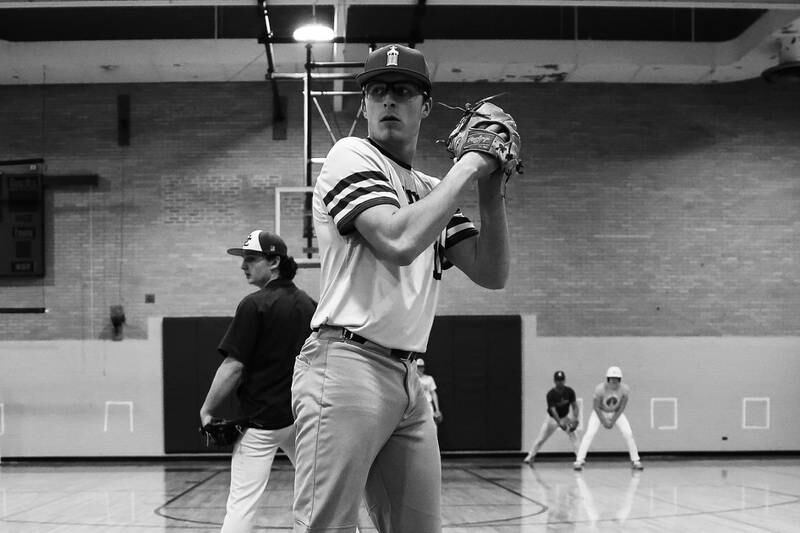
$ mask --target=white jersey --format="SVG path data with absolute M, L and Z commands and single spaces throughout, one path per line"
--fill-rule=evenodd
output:
M 606 382 L 605 382 L 598 385 L 595 390 L 594 397 L 600 401 L 600 409 L 605 412 L 612 413 L 617 411 L 621 404 L 622 399 L 629 396 L 629 388 L 625 383 L 620 383 L 619 388 L 616 390 L 611 389 Z
M 419 376 L 419 380 L 420 384 L 425 396 L 428 403 L 432 403 L 433 399 L 433 392 L 437 390 L 437 387 L 434 378 L 430 375 L 424 374 Z
M 477 229 L 462 213 L 456 212 L 437 241 L 433 243 L 408 266 L 400 266 L 379 260 L 356 230 L 354 223 L 358 215 L 370 207 L 386 204 L 400 208 L 409 205 L 430 193 L 439 182 L 436 178 L 426 175 L 397 160 L 368 139 L 349 137 L 339 140 L 330 151 L 317 179 L 313 196 L 313 221 L 321 256 L 321 285 L 320 300 L 311 324 L 313 329 L 325 325 L 343 327 L 371 341 L 386 347 L 417 352 L 425 352 L 436 309 L 442 270 L 451 266 L 444 257 L 444 250 L 467 238 L 478 234 Z

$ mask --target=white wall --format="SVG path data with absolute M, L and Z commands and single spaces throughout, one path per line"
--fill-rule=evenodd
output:
M 640 451 L 682 451 L 800 450 L 800 429 L 794 422 L 796 409 L 800 402 L 800 388 L 796 384 L 800 374 L 800 337 L 535 337 L 535 317 L 524 317 L 523 362 L 523 448 L 528 447 L 537 434 L 545 413 L 545 394 L 552 386 L 552 373 L 559 369 L 565 371 L 568 383 L 583 400 L 585 420 L 590 412 L 594 387 L 603 380 L 607 366 L 618 365 L 623 369 L 624 381 L 631 387 L 631 397 L 626 411 Z M 598 451 L 624 451 L 625 447 L 618 430 L 608 431 L 601 428 L 590 449 Z M 556 433 L 541 451 L 570 451 L 567 439 Z M 766 412 L 767 400 L 747 400 L 747 419 L 743 420 L 743 402 L 744 398 L 768 398 L 769 412 L 768 429 L 743 429 L 743 422 L 750 426 L 767 425 Z M 666 429 L 674 425 L 673 405 L 677 405 L 677 429 Z M 651 414 L 651 398 L 675 399 L 657 401 Z
M 163 455 L 163 414 L 161 317 L 148 319 L 148 340 L 126 339 L 118 342 L 98 340 L 20 341 L 0 342 L 0 402 L 3 406 L 0 451 L 3 457 L 148 456 Z
M 800 337 L 772 338 L 727 337 L 651 338 L 537 337 L 535 316 L 523 318 L 523 449 L 530 445 L 545 415 L 545 394 L 552 385 L 552 374 L 557 368 L 566 371 L 568 383 L 584 401 L 584 413 L 589 413 L 592 391 L 610 364 L 621 366 L 632 392 L 627 412 L 638 444 L 643 452 L 693 451 L 800 450 L 800 429 L 793 418 L 800 401 Z M 147 340 L 0 342 L 0 455 L 5 457 L 160 456 L 164 455 L 161 317 L 149 318 Z M 765 429 L 743 429 L 742 401 L 746 398 L 769 398 L 769 428 Z M 591 449 L 597 451 L 621 451 L 625 448 L 618 432 L 601 430 Z M 677 399 L 677 429 L 658 429 L 673 424 L 671 402 L 657 403 L 655 425 L 651 428 L 651 401 L 655 397 Z M 569 451 L 568 440 L 556 433 L 541 451 Z M 764 423 L 765 402 L 753 402 L 748 424 Z M 133 432 L 130 427 L 129 404 L 133 419 Z

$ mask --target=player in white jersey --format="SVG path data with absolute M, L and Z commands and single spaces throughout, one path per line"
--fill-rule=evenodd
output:
M 421 122 L 432 111 L 431 83 L 424 57 L 420 52 L 397 44 L 371 51 L 357 80 L 363 89 L 362 110 L 368 124 L 368 139 L 346 138 L 337 142 L 328 154 L 316 183 L 313 199 L 313 219 L 321 255 L 321 292 L 310 335 L 297 359 L 292 389 L 297 432 L 294 532 L 355 532 L 362 497 L 378 532 L 438 533 L 441 529 L 440 505 L 441 467 L 435 424 L 414 367 L 415 354 L 425 352 L 435 312 L 442 271 L 454 264 L 481 287 L 502 288 L 508 278 L 509 244 L 501 175 L 493 158 L 474 152 L 465 153 L 441 181 L 412 168 Z M 482 231 L 457 211 L 457 196 L 477 183 Z
M 624 413 L 629 397 L 629 387 L 622 383 L 622 373 L 620 368 L 616 366 L 608 367 L 605 382 L 598 385 L 594 391 L 593 410 L 588 421 L 586 432 L 581 443 L 574 466 L 574 470 L 582 470 L 591 443 L 601 424 L 607 429 L 611 429 L 616 425 L 620 430 L 627 445 L 632 466 L 636 470 L 643 470 L 630 425 Z
M 431 405 L 433 417 L 437 425 L 440 424 L 443 419 L 443 415 L 440 408 L 435 379 L 430 375 L 425 373 L 426 367 L 425 361 L 421 358 L 416 358 L 416 366 L 417 374 L 427 402 Z

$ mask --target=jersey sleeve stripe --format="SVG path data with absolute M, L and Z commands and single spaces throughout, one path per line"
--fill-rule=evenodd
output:
M 473 223 L 459 211 L 455 213 L 447 225 L 445 239 L 445 248 L 449 248 L 465 239 L 479 234 Z
M 330 216 L 334 218 L 338 226 L 338 221 L 341 216 L 346 216 L 349 211 L 359 206 L 364 202 L 377 198 L 385 198 L 393 205 L 400 207 L 395 191 L 391 190 L 379 185 L 379 186 L 360 187 L 339 198 L 327 206 Z
M 355 230 L 354 221 L 358 215 L 367 209 L 377 205 L 388 204 L 400 208 L 400 204 L 395 197 L 379 196 L 377 197 L 373 196 L 368 198 L 364 201 L 350 208 L 346 213 L 342 213 L 338 219 L 334 217 L 335 222 L 338 230 L 341 235 L 345 235 Z
M 323 201 L 326 206 L 330 207 L 331 202 L 345 190 L 351 187 L 357 188 L 361 188 L 366 185 L 377 186 L 382 185 L 386 191 L 394 191 L 388 178 L 382 172 L 373 171 L 355 173 L 343 178 L 324 196 Z
M 479 231 L 472 226 L 451 236 L 448 231 L 448 236 L 445 242 L 445 248 L 449 248 L 468 238 L 479 235 Z

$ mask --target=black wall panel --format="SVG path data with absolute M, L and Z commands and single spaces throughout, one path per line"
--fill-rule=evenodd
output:
M 165 453 L 186 453 L 226 451 L 206 448 L 199 435 L 199 412 L 217 368 L 223 359 L 216 349 L 230 322 L 232 317 L 188 317 L 184 318 L 165 318 L 163 322 L 163 354 Z M 237 402 L 232 397 L 219 416 L 234 417 L 237 413 Z
M 521 316 L 437 316 L 425 357 L 427 372 L 436 380 L 441 409 L 445 419 L 438 428 L 441 451 L 519 451 L 521 447 L 522 374 L 521 365 Z
M 434 375 L 445 420 L 439 427 L 440 446 L 443 451 L 517 451 L 521 449 L 521 318 L 517 316 L 436 316 L 426 358 L 428 374 Z M 227 317 L 189 317 L 185 318 L 165 318 L 163 324 L 165 453 L 193 453 L 215 451 L 205 447 L 198 436 L 199 410 L 221 359 L 216 349 L 231 319 Z M 232 398 L 226 412 L 230 417 L 236 415 L 236 402 Z

